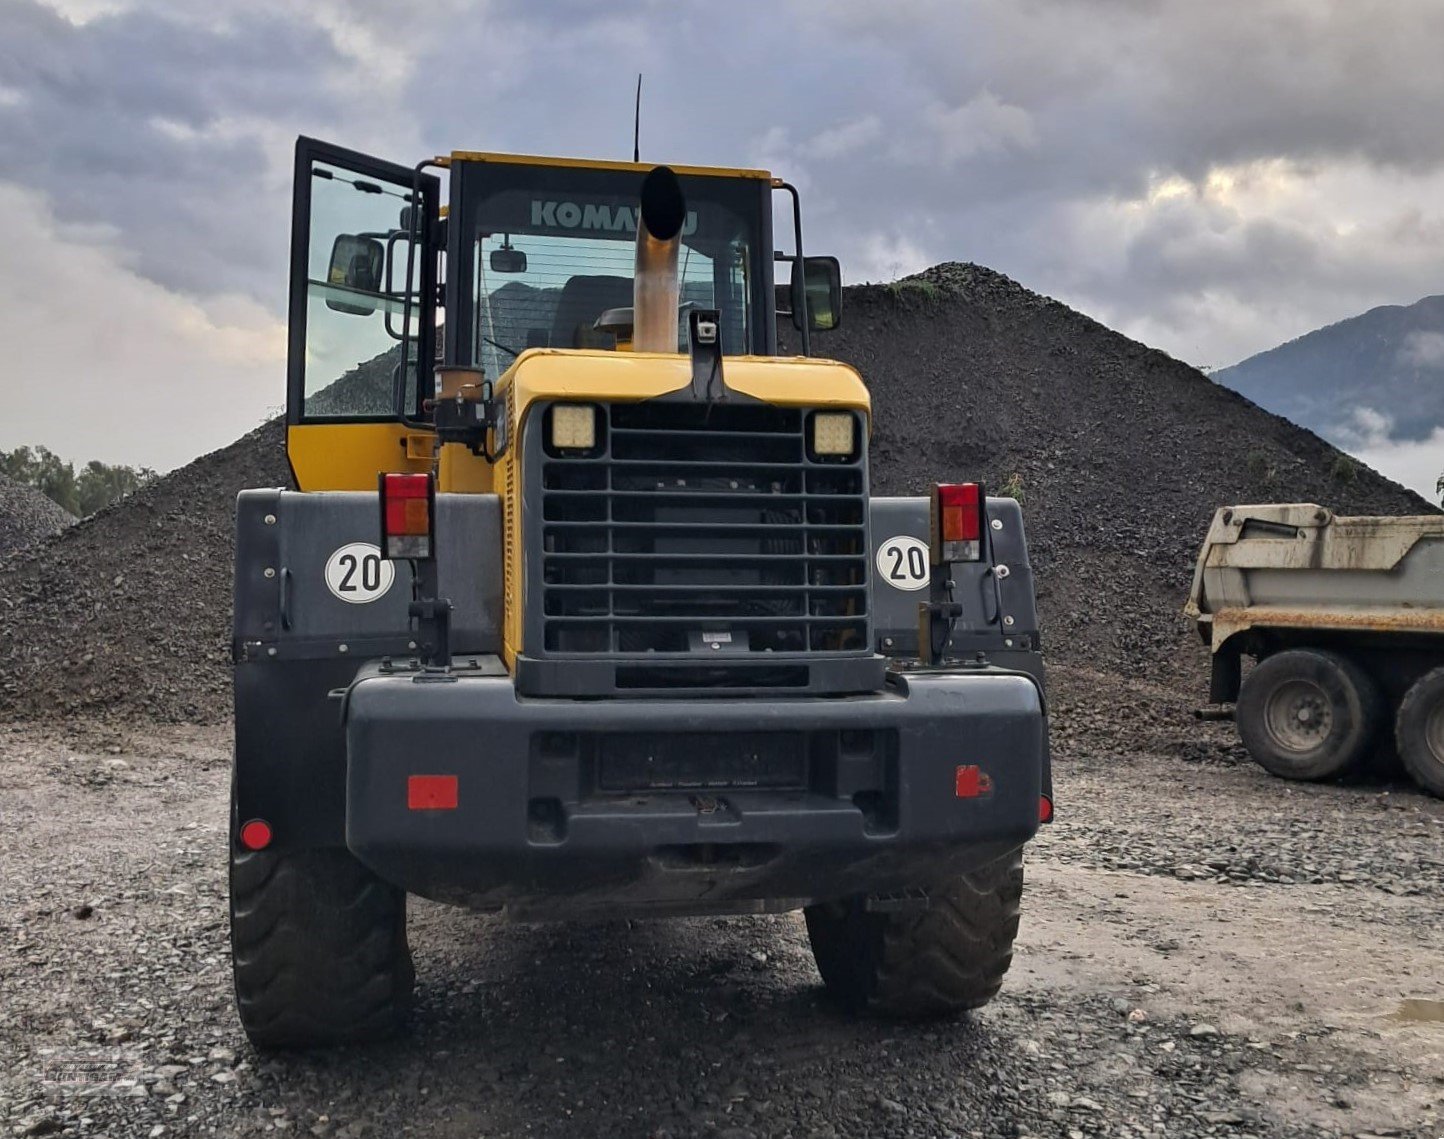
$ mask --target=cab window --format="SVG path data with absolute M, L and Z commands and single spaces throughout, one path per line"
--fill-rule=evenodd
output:
M 485 182 L 467 222 L 473 235 L 469 353 L 488 375 L 500 375 L 520 353 L 531 347 L 614 349 L 628 337 L 625 320 L 633 303 L 636 202 L 642 176 L 628 172 L 497 165 L 484 167 Z M 679 253 L 679 350 L 683 350 L 688 307 L 719 310 L 724 353 L 741 354 L 750 350 L 760 247 L 755 191 L 718 178 L 695 177 L 682 180 L 688 208 Z
M 416 372 L 417 338 L 421 318 L 420 291 L 423 268 L 420 255 L 410 255 L 409 211 L 413 204 L 411 188 L 349 170 L 339 165 L 317 160 L 310 164 L 309 240 L 305 273 L 305 328 L 302 415 L 308 419 L 370 419 L 395 417 L 395 390 L 400 382 L 408 410 L 414 414 L 418 384 Z

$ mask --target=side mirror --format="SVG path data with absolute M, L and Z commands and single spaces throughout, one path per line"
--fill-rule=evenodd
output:
M 816 331 L 831 331 L 839 326 L 842 300 L 840 266 L 835 257 L 809 257 L 804 258 L 800 265 L 794 261 L 792 284 L 792 314 L 794 326 L 801 331 L 804 313 L 810 329 Z
M 490 252 L 489 263 L 492 271 L 501 274 L 517 274 L 526 272 L 528 262 L 526 253 L 511 246 L 507 245 Z
M 379 239 L 343 234 L 337 237 L 333 244 L 327 278 L 329 284 L 376 295 L 381 292 L 385 263 L 385 247 Z M 376 311 L 376 305 L 362 296 L 343 300 L 328 298 L 325 304 L 333 310 L 355 315 L 370 315 Z

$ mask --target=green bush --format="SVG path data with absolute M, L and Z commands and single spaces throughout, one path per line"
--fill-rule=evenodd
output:
M 8 452 L 0 451 L 0 471 L 15 481 L 38 490 L 69 512 L 82 517 L 90 515 L 132 492 L 156 475 L 152 469 L 106 464 L 92 459 L 77 473 L 71 463 L 60 458 L 44 446 L 23 446 Z

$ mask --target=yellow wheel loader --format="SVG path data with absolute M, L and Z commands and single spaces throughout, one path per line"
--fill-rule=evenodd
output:
M 238 497 L 234 633 L 236 738 L 230 858 L 233 963 L 240 1020 L 259 1047 L 303 1047 L 379 1038 L 403 1025 L 414 984 L 404 906 L 409 893 L 522 920 L 803 911 L 823 983 L 849 1009 L 907 1016 L 948 1015 L 989 1001 L 1009 964 L 1022 890 L 1021 849 L 1052 812 L 1040 643 L 1019 507 L 971 483 L 924 486 L 914 498 L 869 496 L 870 392 L 852 367 L 811 356 L 812 338 L 838 325 L 842 297 L 836 260 L 804 256 L 797 191 L 765 172 L 458 152 L 408 168 L 304 138 L 297 143 L 286 426 L 296 490 L 250 489 Z M 802 354 L 778 356 L 778 316 L 795 324 Z M 775 198 L 794 253 L 775 253 Z

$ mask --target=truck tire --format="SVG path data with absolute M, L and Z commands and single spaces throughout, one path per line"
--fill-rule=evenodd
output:
M 1407 771 L 1422 789 L 1435 796 L 1444 798 L 1444 668 L 1435 668 L 1420 678 L 1410 687 L 1400 704 L 1396 717 L 1395 736 L 1399 757 Z
M 230 870 L 231 940 L 237 1007 L 247 1037 L 261 1049 L 300 1048 L 372 1041 L 392 1035 L 402 1027 L 411 1001 L 414 972 L 406 938 L 405 893 L 383 882 L 343 849 L 244 852 L 233 845 Z
M 1339 776 L 1364 757 L 1376 736 L 1385 710 L 1376 685 L 1359 667 L 1347 658 L 1325 650 L 1297 649 L 1280 652 L 1261 661 L 1244 679 L 1235 712 L 1240 737 L 1254 760 L 1271 773 L 1287 779 L 1317 781 Z
M 1010 965 L 1018 925 L 1023 882 L 1021 851 L 959 877 L 948 889 L 931 892 L 928 909 L 908 912 L 871 912 L 862 897 L 806 907 L 805 918 L 814 958 L 828 992 L 850 1011 L 913 1019 L 947 1016 L 984 1005 L 995 996 Z

